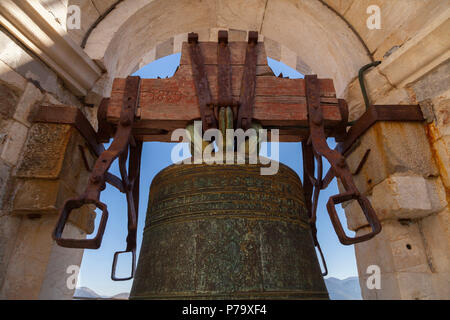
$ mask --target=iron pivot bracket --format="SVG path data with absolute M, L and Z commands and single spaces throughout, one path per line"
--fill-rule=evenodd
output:
M 303 143 L 304 182 L 305 196 L 307 200 L 307 206 L 309 213 L 309 218 L 313 234 L 314 243 L 318 248 L 323 260 L 323 256 L 318 243 L 316 233 L 316 215 L 319 193 L 321 189 L 325 189 L 335 177 L 339 178 L 345 190 L 344 192 L 330 197 L 327 203 L 327 209 L 334 228 L 339 239 L 342 244 L 347 245 L 358 243 L 372 238 L 381 231 L 381 224 L 377 217 L 375 212 L 367 198 L 358 191 L 353 181 L 352 176 L 343 155 L 337 151 L 329 148 L 326 141 L 326 137 L 324 127 L 323 114 L 320 105 L 320 93 L 319 82 L 316 75 L 305 75 L 306 85 L 306 94 L 308 110 L 308 117 L 310 133 L 308 140 Z M 359 204 L 372 230 L 367 234 L 353 238 L 346 235 L 335 209 L 335 205 L 350 200 L 356 200 Z M 327 159 L 331 167 L 327 174 L 323 178 L 323 169 L 322 156 Z M 346 109 L 345 100 L 339 100 L 339 104 Z M 315 160 L 318 165 L 317 172 L 317 179 L 315 176 Z M 326 267 L 324 262 L 325 273 L 327 272 Z
M 255 100 L 256 78 L 257 51 L 258 33 L 254 31 L 250 31 L 248 37 L 248 43 L 245 56 L 245 61 L 239 101 L 233 101 L 232 92 L 232 74 L 230 52 L 228 44 L 228 32 L 222 30 L 218 32 L 218 43 L 217 56 L 218 74 L 217 78 L 218 98 L 218 102 L 213 102 L 206 69 L 201 51 L 198 45 L 198 34 L 194 33 L 188 33 L 189 52 L 192 68 L 193 77 L 198 98 L 201 117 L 204 131 L 213 128 L 218 128 L 219 112 L 219 108 L 224 107 L 231 107 L 233 111 L 235 127 L 246 130 L 250 128 L 252 123 L 253 108 Z
M 136 262 L 136 237 L 138 213 L 139 192 L 140 163 L 142 148 L 142 141 L 136 141 L 131 133 L 138 103 L 140 81 L 140 77 L 128 77 L 126 83 L 126 91 L 124 95 L 120 120 L 113 141 L 107 150 L 101 153 L 95 164 L 85 191 L 80 197 L 67 200 L 61 210 L 57 224 L 53 232 L 53 239 L 61 246 L 71 248 L 96 249 L 100 247 L 108 218 L 108 212 L 106 204 L 100 202 L 100 192 L 106 188 L 106 182 L 112 185 L 122 192 L 126 194 L 128 210 L 128 228 L 127 245 L 125 251 L 119 251 L 114 254 L 111 278 L 116 281 L 131 279 L 134 275 Z M 73 210 L 81 207 L 86 204 L 93 204 L 102 211 L 101 218 L 97 233 L 93 239 L 64 239 L 62 235 L 69 216 Z M 116 268 L 118 255 L 126 252 L 132 252 L 132 263 L 131 276 L 124 278 L 116 278 Z M 121 179 L 108 172 L 111 165 L 118 157 Z M 129 163 L 127 172 L 126 165 L 127 159 Z

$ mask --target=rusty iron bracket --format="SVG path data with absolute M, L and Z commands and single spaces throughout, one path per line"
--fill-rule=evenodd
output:
M 99 141 L 103 143 L 107 143 L 113 135 L 113 126 L 109 123 L 107 121 L 107 111 L 110 100 L 110 98 L 103 98 L 98 108 L 97 113 L 98 127 L 97 136 Z
M 218 33 L 218 48 L 217 52 L 218 70 L 217 78 L 218 96 L 218 103 L 214 106 L 214 110 L 215 116 L 217 121 L 219 121 L 219 109 L 222 107 L 231 107 L 235 124 L 236 125 L 237 118 L 239 105 L 237 101 L 233 101 L 232 92 L 232 77 L 231 58 L 230 49 L 228 45 L 228 32 L 221 29 Z
M 211 93 L 207 76 L 206 68 L 204 63 L 204 59 L 198 44 L 198 34 L 194 33 L 189 33 L 188 36 L 189 50 L 193 76 L 198 99 L 203 129 L 205 131 L 209 129 L 218 127 L 217 120 L 214 113 Z
M 135 141 L 132 135 L 132 129 L 139 97 L 140 77 L 128 77 L 123 102 L 120 119 L 113 141 L 107 150 L 101 153 L 95 164 L 85 191 L 80 197 L 67 200 L 62 209 L 56 226 L 53 232 L 53 239 L 61 246 L 71 248 L 96 249 L 100 247 L 108 216 L 107 206 L 100 201 L 100 192 L 105 189 L 105 183 L 107 182 L 126 194 L 128 209 L 128 228 L 127 245 L 125 251 L 118 251 L 114 255 L 111 279 L 117 281 L 130 279 L 134 276 L 135 266 L 137 221 L 138 215 L 139 182 L 142 141 Z M 86 204 L 93 204 L 102 211 L 102 215 L 97 233 L 93 239 L 64 239 L 62 235 L 69 216 L 73 210 L 81 207 Z M 133 260 L 130 278 L 117 278 L 115 274 L 118 255 L 125 252 L 131 252 Z M 107 172 L 113 161 L 119 157 L 119 164 L 121 179 Z M 128 172 L 126 168 L 127 158 L 129 161 Z
M 320 92 L 319 83 L 316 75 L 305 75 L 306 85 L 306 95 L 307 99 L 310 134 L 309 138 L 304 149 L 311 148 L 304 157 L 307 157 L 304 163 L 304 169 L 310 181 L 308 188 L 308 194 L 311 194 L 311 184 L 314 188 L 313 201 L 310 213 L 310 222 L 314 231 L 315 227 L 317 204 L 319 193 L 321 189 L 325 189 L 335 177 L 339 178 L 346 192 L 330 197 L 327 203 L 327 209 L 331 220 L 337 235 L 341 243 L 345 245 L 353 244 L 369 240 L 381 231 L 381 224 L 377 217 L 375 212 L 367 198 L 358 191 L 353 181 L 351 173 L 342 154 L 336 150 L 332 150 L 327 145 L 322 112 L 320 105 Z M 359 204 L 372 230 L 368 233 L 364 235 L 356 237 L 348 237 L 343 228 L 336 211 L 335 205 L 350 200 L 356 200 Z M 331 167 L 325 177 L 322 176 L 323 172 L 322 157 L 327 159 Z M 314 167 L 310 164 L 315 162 L 312 156 L 316 159 L 318 166 L 318 177 L 315 178 Z
M 255 101 L 256 77 L 257 53 L 258 32 L 250 31 L 248 34 L 248 43 L 246 51 L 244 70 L 241 86 L 240 97 L 240 107 L 239 107 L 237 128 L 241 128 L 245 131 L 251 127 L 253 114 L 253 108 Z
M 421 122 L 426 121 L 419 105 L 372 105 L 367 110 L 354 124 L 349 130 L 343 142 L 339 143 L 336 148 L 341 154 L 345 155 L 350 152 L 353 145 L 364 133 L 378 121 L 390 121 L 413 122 Z
M 218 33 L 218 47 L 217 51 L 218 71 L 217 81 L 218 87 L 218 102 L 213 102 L 203 57 L 198 42 L 198 34 L 189 32 L 188 36 L 189 50 L 194 81 L 199 103 L 200 112 L 202 119 L 202 124 L 205 131 L 211 128 L 218 128 L 219 108 L 224 107 L 232 107 L 236 128 L 241 128 L 246 130 L 251 127 L 255 97 L 256 81 L 257 47 L 258 37 L 258 33 L 254 31 L 249 31 L 248 45 L 246 51 L 245 62 L 240 95 L 239 102 L 233 101 L 232 92 L 232 75 L 230 51 L 228 44 L 228 32 L 221 29 Z

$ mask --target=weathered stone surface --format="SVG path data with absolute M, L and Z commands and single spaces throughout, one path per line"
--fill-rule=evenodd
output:
M 46 217 L 46 218 L 31 220 L 33 219 L 23 219 L 17 234 L 14 251 L 9 261 L 8 268 L 3 286 L 0 291 L 0 295 L 5 299 L 35 299 L 38 297 L 43 275 L 45 273 L 52 244 L 51 233 L 56 221 L 56 216 Z
M 358 262 L 358 268 L 363 298 L 368 299 L 448 299 L 448 296 L 439 295 L 445 291 L 446 282 L 434 281 L 433 266 L 428 254 L 428 245 L 424 240 L 419 224 L 410 220 L 401 222 L 395 221 L 384 222 L 382 232 L 374 238 L 366 242 L 355 245 L 355 251 Z M 369 290 L 365 284 L 370 274 L 365 273 L 369 265 L 378 265 L 381 270 L 381 290 Z M 369 229 L 365 228 L 357 231 L 357 236 L 366 233 Z
M 0 290 L 2 287 L 4 282 L 7 275 L 6 273 L 10 256 L 14 251 L 15 246 L 15 242 L 20 224 L 22 218 L 8 215 L 1 211 L 0 212 Z M 0 291 L 0 298 L 4 298 L 1 293 Z
M 156 54 L 155 59 L 158 59 L 172 54 L 174 51 L 173 52 L 174 46 L 174 39 L 172 38 L 169 39 L 159 44 L 156 48 Z
M 96 7 L 91 0 L 71 0 L 69 4 L 79 6 L 81 13 L 81 24 L 80 29 L 69 29 L 68 32 L 69 36 L 79 45 L 80 45 L 83 39 L 84 35 L 88 30 L 90 26 L 94 23 L 99 16 L 100 15 Z
M 380 220 L 395 219 L 413 219 L 422 218 L 442 210 L 448 205 L 446 197 L 445 189 L 440 178 L 434 178 L 426 179 L 421 176 L 391 176 L 378 184 L 373 188 L 372 193 L 368 198 Z M 351 201 L 345 208 L 348 227 L 352 230 L 356 230 L 364 226 L 369 226 L 357 201 Z
M 28 83 L 24 92 L 21 96 L 14 114 L 14 119 L 29 127 L 31 125 L 28 119 L 28 117 L 34 105 L 42 99 L 43 95 L 39 89 L 35 87 L 32 83 Z
M 400 222 L 392 220 L 382 222 L 383 230 L 379 235 L 368 241 L 354 245 L 357 258 L 361 267 L 361 271 L 366 270 L 369 265 L 378 265 L 383 273 L 396 272 L 430 272 L 423 243 L 419 229 L 418 224 L 412 221 Z M 357 231 L 356 235 L 366 234 L 370 228 L 365 228 Z
M 19 215 L 54 215 L 58 214 L 64 203 L 67 199 L 77 197 L 77 193 L 73 192 L 69 186 L 60 180 L 35 179 L 20 181 L 17 185 L 16 192 L 13 201 L 12 213 Z M 93 232 L 93 223 L 95 218 L 94 207 L 89 205 L 73 211 L 68 220 L 81 229 L 89 233 Z
M 437 273 L 443 273 L 450 274 L 450 241 L 449 218 L 450 212 L 447 207 L 445 210 L 420 220 L 419 224 L 422 232 L 427 249 L 427 253 L 430 261 L 432 272 Z M 450 278 L 447 278 L 447 282 L 450 281 Z M 450 289 L 449 285 L 448 289 Z
M 426 99 L 432 99 L 440 95 L 449 90 L 450 76 L 450 61 L 447 62 L 439 66 L 429 73 L 411 85 L 411 86 L 415 93 L 417 101 L 422 101 Z
M 234 1 L 220 0 L 217 3 L 217 25 L 220 27 L 225 26 L 229 28 L 233 28 L 243 30 L 259 30 L 263 19 L 266 3 L 266 1 L 262 0 Z
M 431 143 L 434 156 L 434 160 L 439 170 L 444 185 L 449 191 L 450 185 L 450 136 L 444 136 L 439 139 L 439 130 L 434 123 L 428 125 L 427 129 L 428 137 Z
M 7 119 L 11 118 L 15 111 L 17 103 L 19 99 L 18 95 L 12 90 L 7 86 L 3 84 L 0 81 L 0 119 Z
M 7 165 L 4 161 L 0 161 L 0 209 L 3 208 L 3 201 L 7 187 L 8 187 L 8 181 L 10 176 L 11 170 L 11 166 Z
M 78 106 L 81 106 L 80 101 L 62 85 L 55 72 L 41 61 L 30 54 L 8 36 L 4 33 L 0 31 L 0 48 L 3 48 L 0 52 L 0 73 L 6 71 L 6 75 L 0 75 L 0 82 L 4 78 L 9 78 L 8 82 L 12 83 L 21 90 L 25 90 L 26 80 L 30 81 L 37 86 L 57 96 L 61 103 Z M 2 66 L 2 63 L 7 66 Z
M 67 7 L 71 1 L 65 0 L 38 0 L 42 5 L 42 6 L 50 12 L 54 18 L 57 23 L 60 24 L 62 28 L 66 30 L 66 23 Z
M 51 251 L 46 269 L 40 289 L 38 298 L 46 300 L 68 300 L 72 299 L 75 289 L 69 286 L 74 284 L 68 277 L 73 277 L 74 273 L 73 266 L 81 267 L 81 264 L 84 250 L 80 249 L 69 249 L 59 246 L 55 243 L 52 243 Z M 64 237 L 79 239 L 84 239 L 87 234 L 76 227 L 70 224 L 65 227 L 64 233 Z M 69 265 L 72 268 L 68 269 Z
M 65 125 L 41 123 L 36 123 L 31 127 L 29 137 L 26 144 L 21 162 L 18 166 L 16 177 L 27 178 L 57 178 L 61 170 L 67 145 L 74 129 L 69 125 Z
M 5 63 L 4 62 L 0 60 L 0 83 L 9 87 L 15 90 L 17 94 L 21 93 L 25 88 L 27 83 L 26 79 L 16 72 Z
M 347 157 L 347 162 L 350 168 L 351 172 L 355 172 L 366 151 L 371 150 L 367 160 L 360 172 L 354 176 L 354 180 L 357 187 L 360 192 L 365 193 L 369 192 L 374 186 L 381 182 L 389 176 L 395 173 L 420 175 L 426 177 L 433 176 L 437 176 L 439 172 L 434 162 L 423 124 L 415 123 L 378 122 L 362 136 L 360 145 Z
M 7 130 L 7 134 L 1 154 L 0 158 L 5 161 L 11 165 L 16 165 L 18 161 L 20 155 L 24 144 L 27 137 L 28 129 L 27 127 L 19 122 L 15 121 L 11 121 Z
M 373 202 L 377 209 L 377 212 L 383 216 L 391 215 L 399 219 L 413 219 L 422 217 L 440 211 L 447 206 L 446 196 L 444 186 L 439 178 L 430 179 L 426 179 L 421 176 L 391 176 L 373 188 L 372 198 Z

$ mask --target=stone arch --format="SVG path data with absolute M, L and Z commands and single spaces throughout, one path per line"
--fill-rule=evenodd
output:
M 112 78 L 128 76 L 144 61 L 150 62 L 153 57 L 158 58 L 176 52 L 188 32 L 194 31 L 199 33 L 200 41 L 215 41 L 218 29 L 227 29 L 239 39 L 245 40 L 248 30 L 258 30 L 266 43 L 269 56 L 305 73 L 317 73 L 320 77 L 334 79 L 338 95 L 342 95 L 345 88 L 356 75 L 359 68 L 370 60 L 362 43 L 342 19 L 319 1 L 295 1 L 291 0 L 259 1 L 253 0 L 243 3 L 238 1 L 213 2 L 178 0 L 131 1 L 126 0 L 121 3 L 100 22 L 88 38 L 85 49 L 88 55 L 102 65 L 108 73 L 108 79 L 103 80 L 100 88 L 95 89 L 107 95 Z

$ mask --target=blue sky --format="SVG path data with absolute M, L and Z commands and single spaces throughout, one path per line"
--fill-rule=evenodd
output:
M 108 205 L 109 217 L 101 248 L 96 250 L 85 249 L 83 258 L 78 286 L 88 287 L 102 295 L 108 296 L 124 292 L 128 292 L 131 288 L 132 280 L 115 282 L 110 279 L 113 253 L 125 249 L 127 232 L 126 227 L 126 200 L 125 195 L 108 185 L 101 195 L 101 201 Z M 329 273 L 328 277 L 334 277 L 342 279 L 352 276 L 357 276 L 357 272 L 354 247 L 341 245 L 334 231 L 326 210 L 326 202 L 330 196 L 339 193 L 335 179 L 328 189 L 321 192 L 319 201 L 317 222 L 318 238 L 327 262 Z M 153 178 L 159 171 L 172 164 L 170 156 L 174 144 L 154 142 L 144 144 L 141 169 L 139 215 L 138 226 L 138 249 L 139 253 L 147 205 L 147 201 L 150 185 Z M 159 59 L 149 64 L 135 73 L 142 78 L 151 78 L 172 76 L 180 62 L 180 54 L 176 54 Z M 303 178 L 301 147 L 301 143 L 280 143 L 280 161 L 295 170 L 299 176 Z M 280 72 L 291 78 L 303 78 L 303 76 L 295 70 L 279 62 L 268 58 L 269 65 L 277 76 Z M 131 257 L 123 254 L 119 259 L 117 275 L 122 276 L 129 274 Z M 355 234 L 347 229 L 345 215 L 341 207 L 337 205 L 337 210 L 343 225 L 349 235 Z M 117 160 L 112 166 L 110 171 L 120 177 Z M 324 160 L 324 172 L 328 170 L 329 164 Z M 335 145 L 334 140 L 329 139 L 329 144 L 333 149 Z M 100 221 L 97 216 L 96 223 Z

